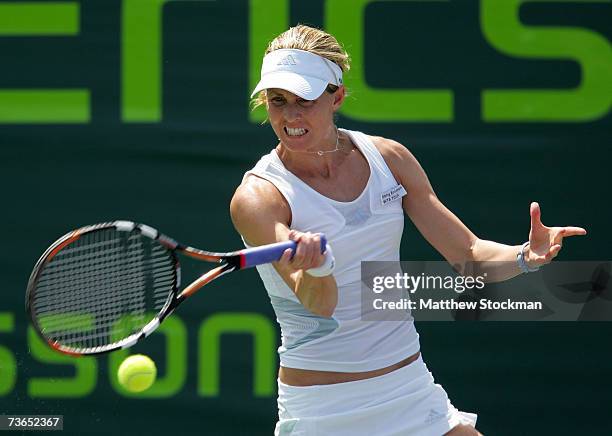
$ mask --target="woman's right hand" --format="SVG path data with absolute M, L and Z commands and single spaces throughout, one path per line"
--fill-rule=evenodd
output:
M 278 263 L 281 268 L 288 268 L 296 271 L 303 270 L 305 271 L 312 268 L 316 268 L 322 265 L 325 260 L 325 255 L 321 253 L 321 242 L 320 233 L 300 232 L 292 229 L 289 233 L 288 238 L 298 244 L 294 254 L 294 250 L 290 249 L 286 249 Z

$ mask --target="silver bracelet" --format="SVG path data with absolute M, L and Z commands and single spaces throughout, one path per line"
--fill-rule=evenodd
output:
M 529 245 L 529 240 L 522 245 L 520 250 L 518 254 L 517 255 L 517 262 L 520 269 L 523 273 L 525 273 L 534 272 L 539 270 L 539 267 L 534 267 L 532 268 L 528 266 L 525 260 L 525 258 L 524 251 L 527 245 Z

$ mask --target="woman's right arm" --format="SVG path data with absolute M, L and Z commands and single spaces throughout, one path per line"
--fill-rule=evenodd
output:
M 292 250 L 286 250 L 281 259 L 272 265 L 304 306 L 313 313 L 325 317 L 331 317 L 336 307 L 338 296 L 337 286 L 333 275 L 318 277 L 312 276 L 305 271 L 322 265 L 325 257 L 320 252 L 320 237 L 316 234 L 304 233 L 289 229 L 291 218 L 291 210 L 285 199 L 277 189 L 268 181 L 255 176 L 249 176 L 237 189 L 231 201 L 230 208 L 231 218 L 236 229 L 250 246 L 256 246 L 289 240 L 299 242 L 296 251 L 292 258 Z

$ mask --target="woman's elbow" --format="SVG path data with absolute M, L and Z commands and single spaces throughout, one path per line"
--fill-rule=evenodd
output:
M 337 305 L 338 299 L 338 292 L 336 283 L 332 276 L 330 276 L 333 283 L 322 283 L 322 286 L 316 292 L 318 297 L 315 300 L 311 311 L 317 315 L 328 318 L 332 317 Z
M 327 318 L 331 318 L 332 317 L 335 310 L 335 305 L 326 305 L 328 306 L 323 306 L 318 308 L 316 312 L 314 312 L 316 315 Z

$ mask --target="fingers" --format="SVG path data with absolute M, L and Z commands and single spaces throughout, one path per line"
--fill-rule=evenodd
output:
M 552 246 L 547 255 L 547 260 L 551 260 L 557 256 L 560 251 L 562 247 L 561 244 L 557 244 Z
M 580 227 L 569 226 L 567 227 L 563 227 L 560 231 L 560 236 L 562 237 L 575 236 L 579 236 L 586 235 L 587 233 L 585 229 Z
M 532 202 L 530 206 L 531 230 L 538 229 L 538 228 L 543 227 L 543 225 L 541 221 L 541 212 L 539 204 L 536 202 Z
M 293 250 L 290 248 L 289 248 L 285 250 L 282 255 L 278 262 L 284 264 L 289 264 L 293 255 Z
M 539 266 L 544 265 L 551 262 L 559 253 L 562 247 L 561 244 L 556 244 L 551 246 L 548 252 L 543 255 L 538 255 L 534 253 L 530 256 L 530 266 Z
M 543 247 L 539 250 L 546 251 L 541 254 L 538 254 L 539 249 L 536 249 L 535 245 L 530 244 L 530 261 L 538 265 L 542 265 L 551 262 L 559 253 L 562 248 L 564 238 L 570 236 L 586 235 L 586 230 L 580 227 L 569 226 L 567 227 L 554 227 L 549 229 L 548 232 L 550 238 L 548 244 L 548 248 Z
M 317 267 L 321 265 L 325 257 L 321 253 L 321 242 L 319 234 L 315 234 L 308 232 L 305 233 L 292 230 L 289 235 L 290 239 L 298 243 L 295 253 L 290 260 L 289 265 L 292 268 L 297 270 L 302 269 L 308 269 Z
M 582 228 L 578 227 L 574 227 L 570 226 L 571 227 L 553 228 L 552 238 L 551 241 L 551 245 L 557 244 L 562 246 L 563 238 L 573 236 L 577 236 L 586 235 L 586 230 Z

